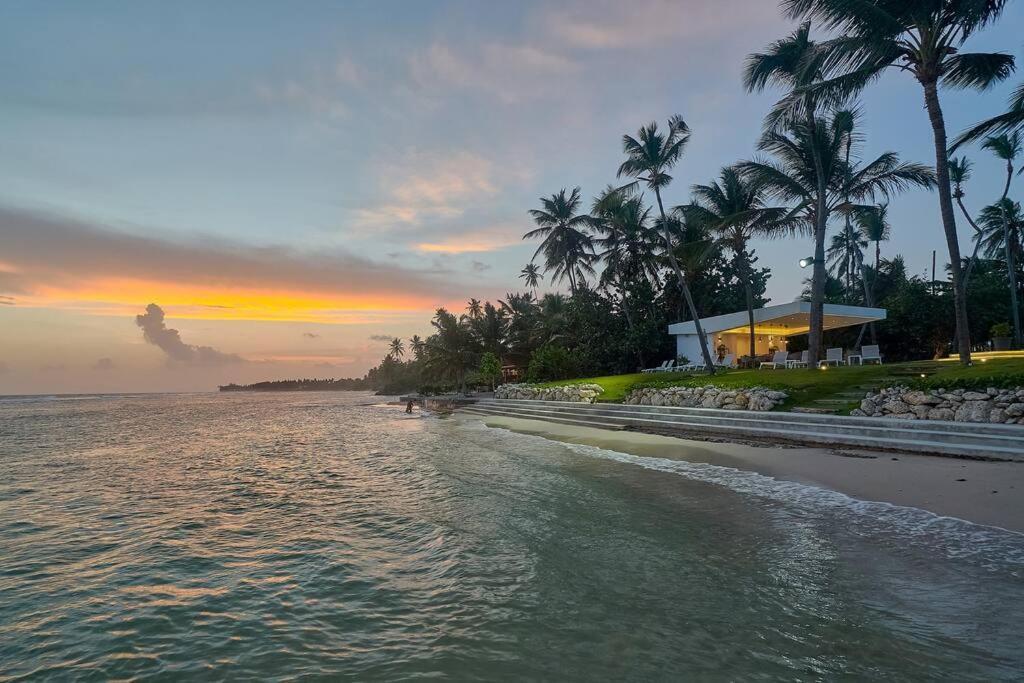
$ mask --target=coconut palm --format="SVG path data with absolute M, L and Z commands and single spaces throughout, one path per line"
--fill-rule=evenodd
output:
M 443 308 L 438 308 L 431 324 L 437 331 L 427 339 L 426 345 L 425 364 L 428 370 L 441 377 L 452 379 L 465 393 L 465 380 L 467 371 L 477 366 L 477 358 L 471 333 L 465 317 L 458 317 Z
M 470 325 L 475 339 L 480 348 L 485 352 L 490 352 L 500 360 L 507 353 L 506 338 L 507 314 L 503 309 L 497 308 L 489 301 L 484 304 L 480 315 L 470 320 Z
M 1015 256 L 1019 256 L 1022 249 L 1024 232 L 1024 212 L 1022 212 L 1021 204 L 1010 199 L 1002 199 L 996 203 L 986 207 L 979 213 L 979 221 L 981 228 L 980 240 L 981 251 L 988 259 L 996 259 L 1005 258 L 1007 243 Z
M 689 206 L 676 207 L 689 221 L 704 225 L 721 239 L 733 254 L 733 261 L 744 285 L 748 317 L 749 339 L 749 355 L 752 359 L 756 356 L 754 309 L 754 297 L 752 285 L 753 269 L 749 242 L 754 236 L 770 237 L 778 234 L 778 221 L 786 215 L 785 209 L 765 207 L 763 189 L 743 177 L 735 166 L 722 169 L 719 180 L 706 185 L 693 185 L 694 200 Z
M 1017 287 L 1014 249 L 1012 248 L 1010 230 L 1010 216 L 1006 208 L 1014 206 L 1012 202 L 1008 202 L 1007 198 L 1014 173 L 1014 162 L 1022 150 L 1020 131 L 1013 132 L 987 138 L 982 146 L 990 150 L 999 158 L 1006 162 L 1006 179 L 1003 192 L 997 205 L 1002 213 L 1003 221 L 1003 234 L 1004 250 L 1008 272 L 1009 285 L 1011 297 L 1011 316 L 1014 332 L 1014 345 L 1019 346 L 1021 342 L 1021 327 L 1020 314 L 1017 297 Z
M 786 130 L 802 124 L 807 132 L 815 129 L 820 103 L 812 87 L 826 76 L 823 54 L 818 43 L 810 39 L 810 22 L 804 22 L 793 34 L 770 45 L 766 52 L 748 56 L 743 85 L 750 91 L 762 91 L 771 84 L 785 89 L 787 93 L 774 107 L 766 119 L 766 129 L 770 131 Z M 814 172 L 814 209 L 809 213 L 813 220 L 810 231 L 820 249 L 816 249 L 812 264 L 812 274 L 809 346 L 809 364 L 813 367 L 818 363 L 822 340 L 826 274 L 824 246 L 828 215 L 824 202 L 828 188 L 824 162 L 817 147 L 817 136 L 810 134 L 805 139 Z
M 400 338 L 396 337 L 391 340 L 391 345 L 388 351 L 388 355 L 397 360 L 405 355 L 405 346 Z
M 410 339 L 410 347 L 413 353 L 414 358 L 417 362 L 422 361 L 425 347 L 425 342 L 417 335 L 413 335 Z
M 825 233 L 820 229 L 836 210 L 853 211 L 852 202 L 859 202 L 904 191 L 912 186 L 928 188 L 935 184 L 934 172 L 924 165 L 900 161 L 896 152 L 886 152 L 867 164 L 859 165 L 846 162 L 848 144 L 855 151 L 861 142 L 855 134 L 857 114 L 844 109 L 828 117 L 816 117 L 812 127 L 800 121 L 791 124 L 788 132 L 766 131 L 759 145 L 761 150 L 771 155 L 772 159 L 744 162 L 739 165 L 740 171 L 769 195 L 792 205 L 790 213 L 779 221 L 778 229 L 788 229 L 793 232 L 813 235 L 815 243 L 814 258 L 815 271 L 812 276 L 809 345 L 809 360 L 813 362 L 819 354 L 823 330 L 823 306 L 825 298 Z M 825 192 L 820 194 L 818 167 L 823 172 Z
M 965 194 L 963 185 L 972 176 L 972 163 L 965 157 L 952 157 L 949 161 L 950 180 L 952 187 L 952 195 L 965 218 L 975 232 L 974 238 L 975 246 L 964 274 L 964 283 L 965 291 L 969 284 L 971 276 L 977 261 L 978 250 L 981 243 L 979 237 L 981 230 L 967 209 L 963 201 Z
M 1019 131 L 1024 129 L 1024 82 L 1011 95 L 1008 108 L 1006 112 L 976 125 L 959 136 L 954 143 L 954 149 L 967 142 L 975 141 L 989 135 Z
M 844 284 L 846 299 L 850 302 L 854 289 L 854 277 L 860 271 L 863 260 L 863 252 L 868 246 L 867 241 L 853 228 L 851 220 L 848 216 L 845 224 L 839 232 L 832 235 L 830 244 L 826 251 L 826 259 L 832 275 Z
M 641 128 L 636 138 L 629 135 L 623 135 L 623 149 L 627 158 L 619 167 L 617 175 L 632 177 L 637 181 L 623 189 L 635 188 L 637 182 L 643 182 L 655 193 L 662 226 L 665 252 L 675 274 L 689 313 L 694 322 L 706 370 L 710 374 L 714 374 L 715 366 L 700 321 L 699 315 L 688 284 L 675 253 L 669 222 L 661 195 L 661 189 L 667 186 L 673 178 L 668 173 L 675 165 L 681 156 L 690 137 L 690 131 L 680 115 L 669 118 L 667 132 L 661 133 L 658 129 L 657 122 L 653 122 Z
M 533 262 L 529 262 L 520 272 L 519 278 L 524 279 L 526 286 L 532 289 L 535 297 L 536 295 L 536 290 L 539 284 L 540 279 L 543 277 L 540 273 L 539 268 Z
M 575 294 L 582 280 L 595 272 L 592 264 L 594 257 L 591 237 L 585 232 L 590 220 L 589 216 L 576 213 L 581 203 L 580 187 L 575 187 L 568 196 L 564 188 L 557 193 L 540 199 L 543 208 L 528 211 L 539 227 L 526 233 L 522 239 L 544 238 L 533 257 L 543 253 L 545 260 L 545 271 L 552 271 L 554 281 L 569 279 L 571 292 Z
M 864 88 L 890 67 L 911 74 L 922 87 L 934 138 L 940 212 L 950 258 L 959 354 L 962 363 L 970 364 L 970 339 L 962 267 L 951 193 L 946 128 L 938 92 L 939 86 L 984 89 L 1010 75 L 1014 65 L 1013 56 L 1000 53 L 966 53 L 959 50 L 975 32 L 997 19 L 1007 5 L 1006 0 L 783 0 L 783 4 L 794 17 L 817 18 L 840 36 L 828 42 L 824 50 L 829 65 L 844 72 L 810 88 L 831 102 L 844 101 Z
M 477 298 L 471 298 L 467 303 L 467 312 L 471 320 L 479 319 L 482 314 L 482 304 Z

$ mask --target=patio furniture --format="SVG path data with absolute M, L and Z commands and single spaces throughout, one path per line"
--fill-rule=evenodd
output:
M 719 362 L 715 363 L 716 367 L 723 368 L 734 368 L 737 366 L 736 357 L 734 354 L 728 354 Z
M 844 364 L 843 353 L 843 348 L 829 348 L 826 352 L 826 358 L 819 361 L 818 367 L 826 367 L 830 365 L 840 366 Z
M 786 364 L 787 368 L 804 368 L 808 367 L 808 359 L 809 351 L 805 350 L 801 352 L 800 360 L 795 359 L 787 360 Z
M 777 351 L 774 355 L 772 361 L 766 362 L 762 362 L 759 367 L 759 369 L 771 368 L 772 369 L 778 369 L 779 367 L 786 368 L 788 363 L 788 353 L 785 351 Z
M 877 362 L 880 366 L 883 362 L 880 352 L 880 347 L 877 345 L 870 345 L 866 346 L 863 346 L 861 350 L 861 364 L 866 364 L 870 362 Z
M 671 365 L 673 361 L 669 360 L 666 360 L 659 366 L 642 370 L 642 373 L 650 373 L 667 371 Z

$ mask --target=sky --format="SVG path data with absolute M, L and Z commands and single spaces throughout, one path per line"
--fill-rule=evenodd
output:
M 9 0 L 0 9 L 0 394 L 212 390 L 217 384 L 283 378 L 360 376 L 385 354 L 388 338 L 429 334 L 431 314 L 438 305 L 460 310 L 469 297 L 494 300 L 522 287 L 517 275 L 537 247 L 521 240 L 540 196 L 579 185 L 588 198 L 615 181 L 623 134 L 679 113 L 692 129 L 692 140 L 664 197 L 670 206 L 687 202 L 691 185 L 711 181 L 723 166 L 754 156 L 763 116 L 780 93 L 747 94 L 740 83 L 744 58 L 795 28 L 769 0 L 597 0 L 554 2 L 204 2 Z M 903 74 L 892 72 L 861 98 L 865 157 L 893 149 L 909 160 L 933 163 L 933 144 L 919 85 Z M 932 249 L 945 253 L 935 194 L 915 190 L 892 201 L 893 237 L 883 252 L 904 255 L 913 273 L 930 270 Z M 795 261 L 813 251 L 806 239 L 756 243 L 761 265 L 773 269 L 767 294 L 777 303 L 797 298 L 805 275 Z M 944 92 L 943 102 L 950 132 L 1002 111 L 1017 76 L 985 93 Z M 1012 2 L 1000 22 L 971 40 L 970 50 L 1021 53 L 1024 6 Z M 998 198 L 1003 170 L 997 159 L 975 147 L 966 151 L 976 164 L 965 202 L 976 209 Z M 961 225 L 961 244 L 968 244 L 970 229 Z M 546 280 L 542 290 L 565 289 Z

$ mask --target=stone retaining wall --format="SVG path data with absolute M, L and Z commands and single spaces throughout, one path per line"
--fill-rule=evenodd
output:
M 983 391 L 933 389 L 928 391 L 912 390 L 907 387 L 884 388 L 878 393 L 869 393 L 862 401 L 859 408 L 851 411 L 850 415 L 906 419 L 916 419 L 987 423 L 1024 424 L 1024 386 L 1013 389 L 1003 389 L 989 388 Z
M 604 392 L 604 388 L 596 384 L 581 384 L 542 388 L 524 384 L 506 384 L 498 387 L 493 395 L 498 399 L 536 400 L 588 403 L 595 403 L 598 396 Z
M 625 403 L 635 405 L 669 406 L 715 408 L 730 410 L 770 411 L 786 400 L 788 396 L 785 392 L 766 389 L 757 387 L 749 388 L 725 389 L 712 386 L 694 387 L 645 388 L 633 390 L 627 395 Z

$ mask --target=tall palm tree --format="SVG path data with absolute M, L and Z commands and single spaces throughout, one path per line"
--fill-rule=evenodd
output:
M 675 166 L 681 156 L 690 137 L 690 131 L 680 115 L 669 118 L 667 133 L 660 133 L 655 121 L 639 129 L 637 138 L 627 135 L 623 135 L 623 149 L 627 158 L 619 167 L 617 175 L 637 178 L 631 186 L 636 187 L 636 182 L 643 182 L 655 193 L 662 224 L 665 252 L 678 280 L 679 286 L 690 315 L 694 322 L 706 370 L 710 374 L 714 374 L 715 366 L 701 324 L 699 315 L 688 284 L 676 255 L 660 189 L 669 185 L 672 179 L 668 172 Z
M 831 269 L 831 274 L 844 284 L 845 297 L 848 301 L 852 301 L 854 286 L 854 279 L 861 269 L 861 265 L 863 261 L 863 252 L 868 246 L 867 242 L 858 232 L 854 230 L 849 215 L 841 231 L 832 235 L 830 244 L 826 251 L 827 262 Z
M 417 335 L 413 335 L 410 339 L 410 347 L 413 353 L 414 358 L 417 362 L 422 361 L 425 348 L 425 342 Z
M 467 303 L 467 312 L 471 320 L 479 319 L 483 311 L 481 302 L 475 298 L 471 298 Z
M 812 127 L 800 122 L 792 123 L 788 133 L 769 131 L 764 134 L 759 147 L 774 159 L 744 162 L 739 165 L 740 171 L 770 195 L 793 205 L 789 214 L 780 221 L 779 229 L 786 228 L 793 232 L 813 235 L 815 242 L 814 258 L 816 269 L 812 276 L 809 345 L 809 361 L 819 355 L 823 329 L 823 312 L 825 281 L 819 274 L 825 272 L 825 234 L 818 229 L 837 210 L 849 211 L 854 208 L 851 202 L 862 202 L 880 195 L 887 197 L 913 186 L 928 188 L 935 184 L 934 172 L 924 165 L 900 161 L 896 152 L 886 152 L 867 164 L 859 165 L 846 162 L 847 146 L 852 138 L 856 150 L 860 141 L 855 134 L 857 114 L 843 109 L 826 118 L 817 116 Z M 825 194 L 819 194 L 818 168 L 822 169 L 825 181 Z
M 401 339 L 396 337 L 391 340 L 390 345 L 389 354 L 387 354 L 396 360 L 403 358 L 405 350 L 404 345 Z
M 1024 214 L 1020 203 L 1007 198 L 999 201 L 992 205 L 983 208 L 979 214 L 979 220 L 982 230 L 979 238 L 982 253 L 989 259 L 998 259 L 1005 256 L 1007 242 L 1015 255 L 1019 255 L 1024 243 Z M 1009 241 L 1004 229 L 1008 232 Z
M 965 195 L 964 184 L 972 175 L 972 164 L 967 157 L 952 157 L 949 161 L 950 180 L 952 187 L 952 195 L 965 218 L 975 233 L 974 237 L 975 245 L 966 270 L 964 274 L 964 284 L 965 292 L 969 284 L 971 276 L 977 261 L 978 250 L 981 243 L 979 237 L 981 230 L 967 209 L 963 201 Z
M 969 129 L 956 139 L 953 146 L 954 150 L 964 143 L 978 140 L 989 135 L 1024 130 L 1024 82 L 1011 95 L 1008 110 L 1002 114 L 982 122 Z
M 868 283 L 867 268 L 862 257 L 860 264 L 862 284 L 864 289 L 865 304 L 870 307 L 875 306 L 878 298 L 878 283 L 881 265 L 880 252 L 880 243 L 889 239 L 891 232 L 891 228 L 888 218 L 888 203 L 882 203 L 876 206 L 865 207 L 855 213 L 855 222 L 861 237 L 865 242 L 874 244 L 874 265 L 870 284 Z M 868 324 L 873 344 L 877 343 L 876 327 L 873 322 Z M 857 345 L 864 331 L 862 326 Z
M 537 308 L 535 299 L 531 293 L 508 293 L 505 299 L 499 301 L 501 309 L 505 311 L 507 319 L 506 336 L 506 342 L 509 352 L 515 362 L 523 364 L 529 359 L 530 352 L 533 348 L 534 330 L 537 313 Z
M 1008 272 L 1009 285 L 1011 297 L 1011 316 L 1014 332 L 1014 347 L 1020 346 L 1021 340 L 1021 329 L 1020 312 L 1018 304 L 1015 259 L 1015 254 L 1010 241 L 1010 217 L 1006 206 L 1012 207 L 1013 203 L 1006 202 L 1014 172 L 1014 162 L 1022 150 L 1021 138 L 1019 130 L 987 138 L 982 146 L 990 150 L 999 158 L 1006 162 L 1006 179 L 1003 192 L 997 205 L 1002 213 L 1004 250 Z
M 437 331 L 427 339 L 426 346 L 425 364 L 427 369 L 439 376 L 454 380 L 464 394 L 466 372 L 475 366 L 477 358 L 470 330 L 464 316 L 458 317 L 443 308 L 438 308 L 431 324 Z
M 743 83 L 748 90 L 760 92 L 770 85 L 781 87 L 789 91 L 774 107 L 766 119 L 766 129 L 771 132 L 802 125 L 807 132 L 815 130 L 820 104 L 817 94 L 811 87 L 827 76 L 820 44 L 810 39 L 810 22 L 804 22 L 794 33 L 770 45 L 766 52 L 753 54 L 748 57 Z M 814 174 L 813 210 L 809 212 L 811 219 L 810 232 L 814 237 L 816 248 L 812 264 L 809 348 L 809 365 L 814 368 L 819 360 L 823 331 L 823 305 L 825 297 L 826 270 L 824 245 L 827 228 L 828 212 L 825 206 L 828 184 L 822 150 L 818 149 L 817 135 L 807 134 L 806 142 Z
M 719 180 L 705 185 L 693 185 L 694 201 L 689 205 L 676 208 L 689 219 L 704 225 L 720 237 L 733 253 L 733 261 L 744 285 L 748 317 L 750 359 L 756 356 L 754 309 L 754 297 L 752 284 L 753 270 L 749 241 L 756 236 L 774 236 L 778 234 L 778 222 L 786 213 L 784 209 L 765 207 L 763 188 L 747 180 L 735 166 L 722 169 Z
M 826 50 L 828 63 L 846 72 L 811 87 L 832 101 L 843 101 L 864 88 L 890 67 L 909 73 L 922 87 L 934 138 L 940 212 L 950 258 L 959 355 L 963 364 L 970 364 L 970 340 L 963 274 L 952 199 L 948 160 L 947 132 L 938 92 L 939 86 L 984 89 L 1009 76 L 1014 66 L 1014 57 L 1000 53 L 966 53 L 959 50 L 975 32 L 996 20 L 1005 8 L 1007 0 L 783 0 L 783 4 L 794 17 L 817 18 L 841 36 L 829 41 Z
M 576 213 L 581 203 L 580 187 L 575 187 L 568 196 L 564 188 L 557 193 L 540 199 L 543 208 L 528 211 L 539 227 L 526 233 L 522 239 L 544 238 L 533 257 L 543 253 L 545 258 L 545 270 L 552 271 L 555 282 L 565 278 L 569 280 L 571 292 L 575 294 L 580 284 L 580 280 L 594 273 L 592 239 L 585 231 L 589 223 L 589 216 Z
M 470 319 L 470 325 L 475 339 L 482 351 L 494 354 L 500 361 L 507 352 L 506 337 L 507 315 L 504 309 L 497 308 L 489 301 L 484 304 L 480 315 Z
M 529 262 L 520 272 L 519 278 L 524 279 L 526 286 L 532 289 L 535 297 L 536 295 L 536 290 L 539 284 L 540 279 L 543 277 L 540 273 L 539 268 L 533 262 Z

